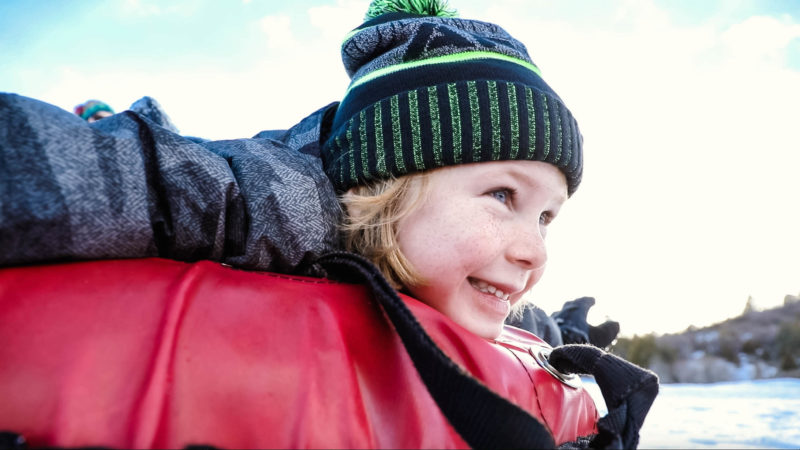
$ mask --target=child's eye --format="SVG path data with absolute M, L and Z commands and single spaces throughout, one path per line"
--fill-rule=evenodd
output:
M 490 191 L 488 194 L 494 198 L 502 203 L 506 204 L 510 203 L 513 199 L 515 192 L 512 188 L 500 188 Z

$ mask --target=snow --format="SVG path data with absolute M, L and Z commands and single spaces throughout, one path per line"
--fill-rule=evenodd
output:
M 800 379 L 784 379 L 743 381 L 706 384 L 662 384 L 658 395 L 640 432 L 640 448 L 775 448 L 779 449 L 800 448 Z M 600 391 L 593 381 L 584 379 L 584 385 L 596 399 Z M 599 408 L 603 414 L 606 408 L 600 398 Z

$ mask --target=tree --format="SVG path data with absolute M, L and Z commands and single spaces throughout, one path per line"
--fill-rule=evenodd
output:
M 749 295 L 744 309 L 742 313 L 742 315 L 747 315 L 755 311 L 755 309 L 753 303 L 753 297 Z

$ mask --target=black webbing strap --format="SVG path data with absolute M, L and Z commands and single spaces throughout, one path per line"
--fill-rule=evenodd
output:
M 555 448 L 554 440 L 544 425 L 524 410 L 489 389 L 463 370 L 438 348 L 400 298 L 374 265 L 360 256 L 349 253 L 331 253 L 318 260 L 330 277 L 344 281 L 357 281 L 367 286 L 394 326 L 429 392 L 446 418 L 463 439 L 473 448 Z
M 561 372 L 593 375 L 600 388 L 609 411 L 607 415 L 598 420 L 598 435 L 590 442 L 590 447 L 622 449 L 637 448 L 639 440 L 639 431 L 648 412 L 658 392 L 658 378 L 656 374 L 633 364 L 593 346 L 587 345 L 564 345 L 554 349 L 549 357 L 549 363 Z

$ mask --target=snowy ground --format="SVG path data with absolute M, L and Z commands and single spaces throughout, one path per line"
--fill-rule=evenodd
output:
M 774 379 L 737 382 L 706 384 L 662 384 L 657 398 L 641 430 L 640 448 L 795 448 L 800 448 L 800 379 Z M 595 396 L 599 393 L 596 384 L 589 382 L 585 385 Z

